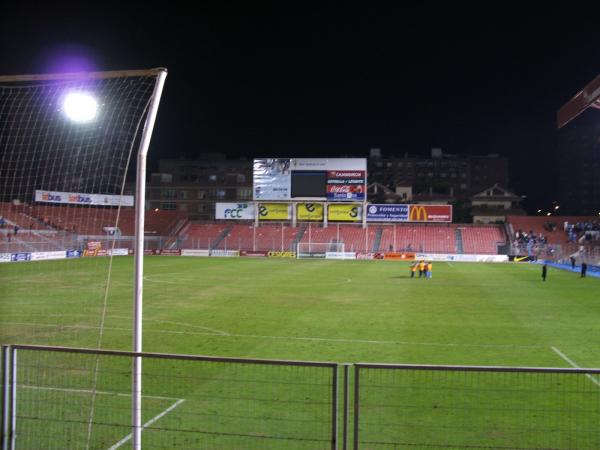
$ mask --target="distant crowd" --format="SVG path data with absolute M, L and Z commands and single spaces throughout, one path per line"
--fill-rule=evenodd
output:
M 595 220 L 588 222 L 579 222 L 572 224 L 566 221 L 564 223 L 564 230 L 567 235 L 568 242 L 578 242 L 583 243 L 583 241 L 591 241 L 600 239 L 600 223 Z

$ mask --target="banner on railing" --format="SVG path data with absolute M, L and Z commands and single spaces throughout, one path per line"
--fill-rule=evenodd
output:
M 260 203 L 258 208 L 258 215 L 260 220 L 290 220 L 290 215 L 291 205 L 286 203 Z
M 216 220 L 253 220 L 255 217 L 255 207 L 253 203 L 216 203 L 215 216 Z
M 372 204 L 367 207 L 367 221 L 374 222 L 452 222 L 452 205 L 438 205 L 416 204 Z
M 94 205 L 115 206 L 134 206 L 134 197 L 129 195 L 119 196 L 121 195 L 97 194 L 51 191 L 39 190 L 35 190 L 35 201 L 40 202 L 66 204 Z
M 323 221 L 324 217 L 324 207 L 322 203 L 301 203 L 297 205 L 297 220 L 302 221 Z
M 356 222 L 362 220 L 362 205 L 358 204 L 329 204 L 328 207 L 328 220 L 333 221 L 339 221 Z

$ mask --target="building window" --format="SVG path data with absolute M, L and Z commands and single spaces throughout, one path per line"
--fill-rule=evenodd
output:
M 206 191 L 201 190 L 197 192 L 197 198 L 200 199 L 205 199 L 206 197 Z
M 240 200 L 248 200 L 252 198 L 252 189 L 250 188 L 242 188 L 238 189 L 238 196 Z
M 176 203 L 170 202 L 165 202 L 161 203 L 161 209 L 166 210 L 176 210 L 177 208 Z
M 209 181 L 217 181 L 217 175 L 209 175 Z

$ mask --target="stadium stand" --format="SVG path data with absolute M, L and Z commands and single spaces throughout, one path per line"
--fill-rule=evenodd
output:
M 461 233 L 463 245 L 463 252 L 467 254 L 498 254 L 498 245 L 503 245 L 507 242 L 503 227 L 499 225 L 481 225 L 471 226 L 467 225 L 463 226 L 462 225 L 457 228 Z
M 293 250 L 292 244 L 299 229 L 281 224 L 263 224 L 255 229 L 253 225 L 243 224 L 235 224 L 231 228 L 226 236 L 213 248 L 220 249 L 234 249 L 254 251 L 286 251 Z
M 379 250 L 384 251 L 405 251 L 428 252 L 442 252 L 449 253 L 452 247 L 451 253 L 455 253 L 455 248 L 454 229 L 446 225 L 414 224 L 406 224 L 386 225 L 381 227 L 382 231 L 380 247 Z M 436 242 L 438 238 L 444 242 Z
M 588 231 L 600 230 L 600 225 L 597 217 L 587 216 L 508 216 L 507 221 L 512 229 L 511 241 L 517 239 L 517 233 L 521 234 L 524 233 L 531 234 L 532 231 L 535 236 L 545 236 L 548 244 L 563 244 L 570 241 L 573 242 L 579 239 Z M 569 237 L 569 225 L 573 225 L 574 236 Z
M 196 223 L 192 222 L 186 230 L 180 234 L 179 244 L 181 248 L 192 249 L 209 249 L 231 225 L 227 223 Z

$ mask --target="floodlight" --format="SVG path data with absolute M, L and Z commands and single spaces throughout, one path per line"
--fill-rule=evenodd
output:
M 91 122 L 96 117 L 98 104 L 95 98 L 87 92 L 70 92 L 65 97 L 63 104 L 63 109 L 67 117 L 73 121 L 81 123 Z

